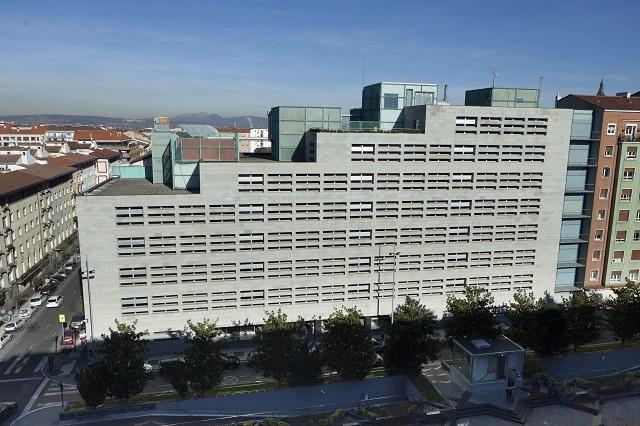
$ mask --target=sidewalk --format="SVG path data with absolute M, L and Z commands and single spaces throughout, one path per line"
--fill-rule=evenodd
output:
M 58 404 L 50 407 L 42 407 L 31 411 L 23 416 L 18 418 L 11 423 L 11 426 L 30 426 L 37 425 L 41 426 L 52 425 L 59 425 L 59 414 L 63 411 L 61 406 Z
M 540 359 L 540 364 L 545 371 L 564 380 L 573 380 L 577 378 L 588 378 L 623 372 L 627 370 L 640 367 L 640 347 L 631 347 L 615 350 L 572 354 L 550 358 Z

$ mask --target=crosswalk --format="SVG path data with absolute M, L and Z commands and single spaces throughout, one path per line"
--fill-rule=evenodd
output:
M 31 357 L 31 356 L 16 357 L 4 370 L 0 370 L 3 376 L 17 375 L 21 375 L 33 373 L 40 373 L 47 362 L 47 355 L 39 357 L 35 356 Z

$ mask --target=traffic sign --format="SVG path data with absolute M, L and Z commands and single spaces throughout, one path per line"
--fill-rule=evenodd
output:
M 59 323 L 65 323 L 66 321 L 65 314 L 59 314 Z

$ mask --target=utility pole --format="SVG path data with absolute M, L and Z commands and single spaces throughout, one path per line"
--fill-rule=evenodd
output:
M 61 400 L 61 406 L 64 407 L 64 397 L 63 392 L 64 386 L 63 388 L 63 384 L 60 380 L 59 385 Z
M 380 297 L 381 275 L 381 264 L 383 257 L 382 259 L 381 250 L 381 246 L 378 246 L 379 250 L 378 256 L 375 259 L 377 263 L 377 315 L 376 315 L 378 319 L 380 316 Z
M 93 345 L 93 337 L 94 333 L 92 313 L 93 309 L 91 301 L 90 280 L 94 278 L 95 270 L 89 270 L 88 257 L 85 260 L 86 269 L 81 278 L 86 279 L 87 283 L 87 293 L 89 308 L 89 319 L 91 331 L 90 341 Z
M 397 243 L 394 247 L 393 258 L 394 265 L 392 277 L 393 286 L 392 289 L 392 296 L 391 317 L 391 323 L 393 324 L 394 319 L 395 301 L 395 296 L 396 282 L 395 275 L 397 267 L 397 257 L 400 253 L 397 250 Z

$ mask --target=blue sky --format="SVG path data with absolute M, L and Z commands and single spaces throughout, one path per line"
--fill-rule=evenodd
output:
M 448 84 L 451 101 L 462 104 L 464 89 L 490 86 L 492 63 L 497 67 L 496 86 L 537 87 L 539 79 L 543 75 L 543 105 L 551 106 L 556 93 L 594 93 L 603 74 L 608 94 L 623 90 L 640 91 L 640 57 L 638 53 L 640 1 L 545 0 L 531 1 L 455 1 L 376 1 L 313 1 L 166 1 L 162 0 L 56 1 L 4 0 L 0 16 L 0 114 L 43 113 L 96 114 L 132 118 L 205 111 L 226 116 L 251 114 L 263 116 L 272 105 L 323 105 L 348 107 L 359 106 L 362 81 L 362 64 L 365 57 L 365 82 L 388 81 L 409 81 Z

